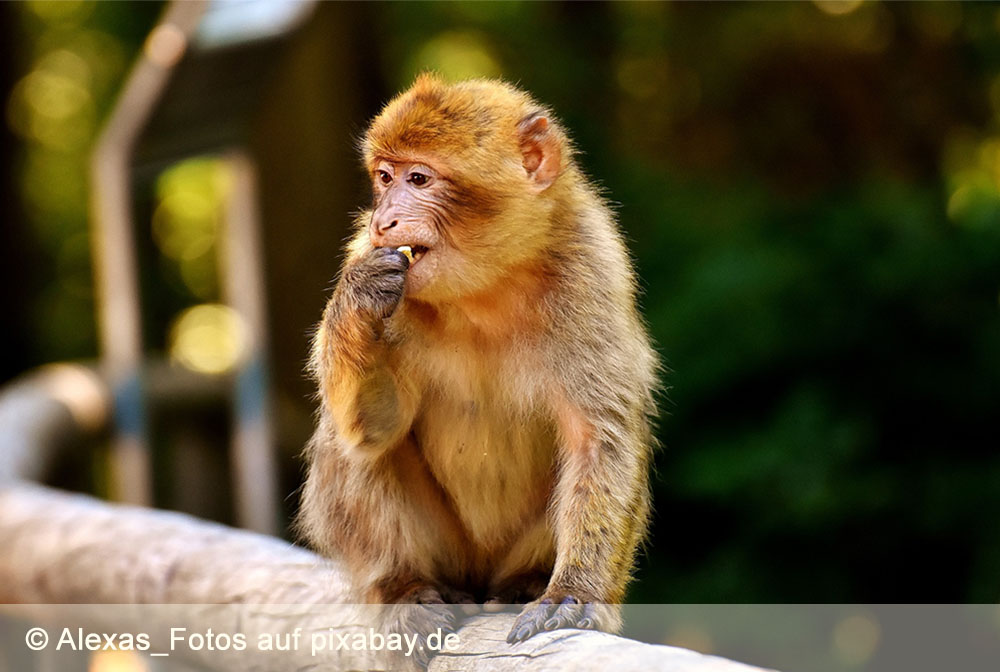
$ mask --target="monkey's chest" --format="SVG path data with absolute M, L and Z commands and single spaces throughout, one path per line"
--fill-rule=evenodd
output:
M 474 400 L 458 395 L 439 395 L 425 405 L 414 427 L 414 432 L 431 474 L 447 495 L 458 517 L 474 542 L 488 546 L 512 539 L 533 520 L 545 515 L 554 465 L 554 432 L 541 417 L 516 413 L 487 393 Z

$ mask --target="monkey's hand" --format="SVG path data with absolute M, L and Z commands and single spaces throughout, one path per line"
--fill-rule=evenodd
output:
M 619 627 L 620 619 L 616 605 L 602 604 L 559 591 L 548 590 L 542 598 L 525 606 L 514 623 L 507 637 L 507 642 L 513 644 L 526 640 L 539 632 L 568 628 L 614 631 Z
M 402 299 L 405 281 L 405 275 L 410 263 L 407 257 L 396 249 L 388 247 L 381 247 L 372 249 L 347 265 L 332 299 L 341 303 L 341 308 L 351 312 L 361 313 L 372 320 L 382 320 L 391 316 Z

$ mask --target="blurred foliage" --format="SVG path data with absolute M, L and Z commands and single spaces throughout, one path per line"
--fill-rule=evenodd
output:
M 157 181 L 156 190 L 157 206 L 152 215 L 151 232 L 154 242 L 162 255 L 163 275 L 175 286 L 175 290 L 206 301 L 219 298 L 219 282 L 215 263 L 219 233 L 222 223 L 229 176 L 222 161 L 216 159 L 196 158 L 177 163 L 164 172 Z
M 901 601 L 995 601 L 1000 599 L 1000 73 L 1000 9 L 991 4 L 836 2 L 811 3 L 407 3 L 371 5 L 364 13 L 379 38 L 371 53 L 385 83 L 382 100 L 429 67 L 451 77 L 504 76 L 552 106 L 572 131 L 584 166 L 614 202 L 642 275 L 644 312 L 670 371 L 666 377 L 655 488 L 656 520 L 631 598 L 636 602 Z M 140 4 L 77 2 L 20 5 L 23 75 L 7 98 L 7 122 L 23 140 L 20 191 L 35 240 L 45 250 L 44 283 L 31 303 L 38 312 L 29 328 L 42 360 L 94 354 L 85 200 L 85 151 L 129 60 L 156 11 Z M 215 290 L 185 276 L 183 262 L 209 253 L 215 223 L 207 199 L 164 177 L 162 221 L 154 221 L 154 235 L 188 293 L 212 301 Z M 196 163 L 184 169 L 193 175 L 213 168 Z
M 87 223 L 89 154 L 101 119 L 106 115 L 136 50 L 161 9 L 158 3 L 100 3 L 84 0 L 49 1 L 33 0 L 10 6 L 7 15 L 17 26 L 6 29 L 14 35 L 12 60 L 21 77 L 4 97 L 7 126 L 21 141 L 20 151 L 12 160 L 16 163 L 20 211 L 32 233 L 31 242 L 41 250 L 38 265 L 25 264 L 22 288 L 36 290 L 27 317 L 31 347 L 28 358 L 44 361 L 91 355 L 96 351 L 91 256 Z

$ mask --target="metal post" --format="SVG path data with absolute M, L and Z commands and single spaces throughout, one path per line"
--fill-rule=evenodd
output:
M 226 211 L 223 258 L 223 285 L 226 302 L 239 313 L 247 328 L 248 342 L 247 353 L 237 373 L 234 394 L 234 424 L 231 450 L 235 479 L 236 512 L 240 526 L 262 533 L 276 534 L 278 509 L 274 433 L 270 391 L 266 304 L 258 206 L 256 173 L 253 161 L 245 151 L 233 150 L 225 156 L 232 180 Z
M 143 393 L 141 311 L 135 247 L 130 162 L 135 143 L 168 81 L 171 70 L 184 54 L 207 3 L 193 1 L 170 4 L 161 23 L 153 30 L 97 143 L 92 159 L 92 231 L 95 241 L 93 245 L 104 375 L 111 385 L 114 400 L 115 428 L 112 486 L 114 497 L 128 503 L 150 505 L 152 498 L 151 463 L 148 443 L 146 406 Z

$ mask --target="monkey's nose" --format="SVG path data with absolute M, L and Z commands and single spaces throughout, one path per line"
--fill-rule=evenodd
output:
M 391 222 L 387 223 L 380 224 L 378 228 L 380 232 L 384 232 L 389 230 L 397 226 L 399 220 L 392 220 Z

